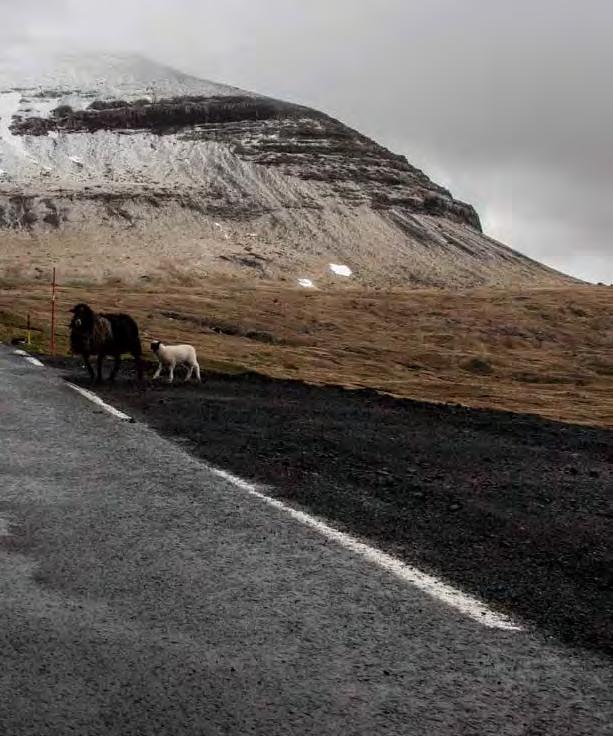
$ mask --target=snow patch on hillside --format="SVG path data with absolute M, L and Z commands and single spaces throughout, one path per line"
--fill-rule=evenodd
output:
M 351 277 L 353 274 L 352 270 L 348 266 L 344 265 L 334 264 L 330 264 L 330 270 L 335 274 L 344 277 Z
M 10 151 L 19 156 L 27 156 L 27 152 L 24 143 L 24 139 L 22 136 L 14 135 L 10 129 L 12 124 L 14 115 L 16 115 L 20 106 L 21 94 L 13 92 L 9 93 L 0 94 L 0 144 L 2 147 L 0 150 L 0 157 L 4 158 L 4 155 Z

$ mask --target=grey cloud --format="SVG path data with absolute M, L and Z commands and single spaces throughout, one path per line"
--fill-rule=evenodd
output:
M 589 279 L 613 281 L 613 253 L 611 248 L 613 179 L 613 97 L 608 90 L 613 50 L 610 40 L 613 8 L 607 0 L 517 0 L 513 3 L 496 0 L 306 0 L 226 0 L 225 4 L 192 0 L 106 0 L 105 4 L 88 0 L 23 0 L 3 6 L 6 28 L 23 35 L 25 26 L 34 38 L 65 37 L 73 45 L 111 47 L 139 51 L 200 75 L 320 107 L 400 152 L 482 211 L 489 232 L 530 255 Z
M 53 21 L 54 16 L 63 9 L 63 0 L 16 0 L 2 0 L 0 11 L 1 16 L 0 33 L 0 43 L 5 44 L 25 41 L 32 37 L 33 31 L 45 22 Z

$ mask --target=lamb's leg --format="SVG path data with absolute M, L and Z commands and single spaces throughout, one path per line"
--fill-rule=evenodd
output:
M 121 362 L 121 356 L 122 355 L 119 354 L 115 355 L 114 364 L 112 371 L 109 378 L 110 382 L 113 382 L 119 369 Z
M 97 364 L 97 383 L 103 383 L 102 368 L 105 357 L 105 353 L 102 353 L 98 355 Z
M 196 380 L 199 382 L 201 382 L 201 373 L 199 365 L 197 361 L 194 365 L 194 369 L 196 374 Z
M 93 384 L 95 381 L 95 374 L 92 366 L 90 361 L 90 357 L 89 354 L 83 354 L 83 359 L 87 368 L 90 378 Z
M 139 382 L 142 382 L 144 374 L 142 356 L 141 350 L 137 348 L 133 353 L 133 356 L 136 364 L 137 376 Z
M 184 381 L 186 383 L 190 381 L 194 371 L 194 367 L 193 365 L 189 365 L 189 368 Z
M 163 366 L 162 362 L 160 361 L 157 369 L 153 377 L 153 380 L 158 380 L 162 372 Z
M 175 363 L 173 362 L 169 364 L 169 375 L 168 384 L 172 384 L 174 380 L 174 373 Z

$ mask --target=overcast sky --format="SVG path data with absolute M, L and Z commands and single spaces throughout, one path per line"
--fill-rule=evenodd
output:
M 67 47 L 136 51 L 201 76 L 318 107 L 403 154 L 458 197 L 476 205 L 487 233 L 546 263 L 589 280 L 613 282 L 613 95 L 610 81 L 613 64 L 613 3 L 607 0 L 261 0 L 1 0 L 0 42 L 17 39 L 66 40 Z

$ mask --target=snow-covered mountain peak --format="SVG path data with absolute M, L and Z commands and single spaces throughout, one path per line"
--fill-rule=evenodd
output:
M 222 96 L 239 94 L 249 94 L 230 86 L 219 84 L 183 73 L 135 54 L 83 53 L 70 53 L 54 50 L 37 50 L 35 54 L 30 46 L 14 46 L 0 52 L 0 91 L 8 92 L 13 90 L 39 92 L 49 91 L 79 93 L 98 98 L 118 98 L 130 100 L 147 94 L 164 97 L 193 96 Z
M 485 236 L 474 208 L 458 200 L 402 157 L 322 112 L 191 76 L 135 55 L 76 53 L 27 46 L 0 50 L 0 272 L 9 267 L 23 273 L 41 274 L 53 263 L 65 277 L 93 279 L 132 279 L 177 273 L 202 276 L 218 273 L 286 281 L 308 288 L 360 283 L 369 287 L 564 283 L 566 279 Z

